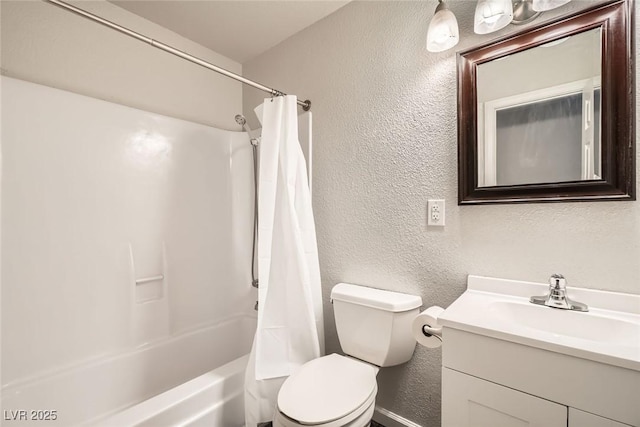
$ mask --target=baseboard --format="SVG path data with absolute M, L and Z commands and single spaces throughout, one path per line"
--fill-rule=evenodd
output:
M 421 427 L 421 426 L 394 413 L 390 411 L 379 406 L 375 406 L 375 411 L 373 416 L 373 420 L 382 425 L 386 427 Z

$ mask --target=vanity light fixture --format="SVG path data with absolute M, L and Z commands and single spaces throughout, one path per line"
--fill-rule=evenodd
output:
M 513 5 L 512 0 L 479 0 L 476 6 L 474 21 L 474 32 L 477 34 L 485 34 L 493 32 L 503 28 L 509 24 L 513 18 Z
M 474 32 L 478 34 L 485 34 L 500 30 L 509 24 L 523 24 L 531 21 L 539 16 L 542 11 L 547 11 L 562 6 L 571 0 L 477 0 L 474 19 Z M 441 52 L 455 46 L 459 41 L 459 31 L 456 17 L 448 8 L 444 0 L 440 0 L 429 25 L 427 37 L 427 50 L 431 52 Z
M 440 52 L 453 47 L 459 42 L 459 31 L 456 17 L 448 8 L 443 0 L 439 0 L 435 13 L 429 25 L 427 37 L 427 50 L 431 52 Z

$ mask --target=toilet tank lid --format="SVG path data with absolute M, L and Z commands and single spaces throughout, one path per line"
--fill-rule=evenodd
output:
M 392 312 L 399 312 L 408 311 L 422 306 L 422 300 L 420 296 L 412 295 L 351 284 L 343 283 L 338 283 L 333 288 L 331 294 L 331 300 L 342 301 L 370 307 Z

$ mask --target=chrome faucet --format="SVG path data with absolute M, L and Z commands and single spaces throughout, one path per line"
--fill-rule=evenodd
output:
M 544 296 L 533 296 L 530 298 L 530 302 L 535 304 L 548 306 L 554 308 L 572 310 L 586 312 L 588 311 L 588 306 L 583 303 L 573 301 L 566 296 L 566 279 L 560 274 L 554 274 L 549 278 L 550 285 L 549 290 L 549 294 Z

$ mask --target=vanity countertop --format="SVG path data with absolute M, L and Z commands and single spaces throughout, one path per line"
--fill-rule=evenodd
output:
M 446 328 L 452 328 L 533 347 L 634 370 L 640 371 L 640 295 L 627 294 L 580 288 L 567 287 L 567 294 L 572 300 L 585 303 L 590 307 L 588 312 L 564 310 L 529 303 L 529 297 L 549 294 L 549 286 L 545 284 L 493 278 L 469 275 L 468 288 L 439 318 L 440 324 L 445 327 L 444 336 L 446 341 Z

